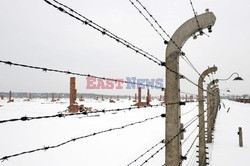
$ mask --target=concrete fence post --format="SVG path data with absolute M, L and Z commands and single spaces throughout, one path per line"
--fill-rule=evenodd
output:
M 213 100 L 213 93 L 212 88 L 211 86 L 218 83 L 219 82 L 218 79 L 212 81 L 208 84 L 207 89 L 207 143 L 212 143 L 212 136 L 213 120 L 213 111 L 214 111 L 213 107 L 213 103 L 212 98 Z
M 217 67 L 214 66 L 207 69 L 200 75 L 198 82 L 198 96 L 199 114 L 198 112 L 199 118 L 199 166 L 206 166 L 206 150 L 205 133 L 205 128 L 204 111 L 204 107 L 203 84 L 205 78 L 208 74 L 213 73 L 217 71 Z
M 216 90 L 215 90 L 217 87 L 217 85 L 214 85 L 214 87 L 213 85 L 211 89 L 212 93 L 212 106 L 211 107 L 212 113 L 211 118 L 212 116 L 212 131 L 214 131 L 215 120 L 216 116 Z
M 176 136 L 180 131 L 180 104 L 167 104 L 170 103 L 180 103 L 180 75 L 178 75 L 179 71 L 179 57 L 182 53 L 180 49 L 181 49 L 187 40 L 194 34 L 202 30 L 202 29 L 210 27 L 214 25 L 216 18 L 212 12 L 207 12 L 192 18 L 188 20 L 184 23 L 176 30 L 168 44 L 166 50 L 166 57 L 165 61 L 166 69 L 166 76 L 165 97 L 166 111 L 165 134 L 165 142 L 166 146 L 165 151 L 165 166 L 180 166 L 182 162 L 181 161 L 181 150 L 182 152 L 180 141 L 180 135 Z M 199 22 L 199 26 L 197 26 L 197 21 Z M 167 141 L 172 140 L 171 143 Z
M 184 134 L 183 127 L 184 127 L 183 123 L 181 123 L 180 128 L 181 134 L 180 135 L 180 139 L 183 140 L 184 138 Z
M 243 132 L 242 134 L 242 129 L 243 128 L 239 127 L 238 136 L 239 134 L 239 146 L 242 147 L 243 147 L 243 134 L 242 136 Z

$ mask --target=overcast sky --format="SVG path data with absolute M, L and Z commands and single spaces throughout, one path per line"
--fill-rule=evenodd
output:
M 20 63 L 63 70 L 113 78 L 126 79 L 126 77 L 135 77 L 139 79 L 165 79 L 165 68 L 157 65 L 138 54 L 88 26 L 87 26 L 50 6 L 42 0 L 9 0 L 0 2 L 0 59 Z M 198 14 L 204 13 L 207 7 L 213 12 L 217 19 L 212 33 L 208 37 L 204 35 L 195 40 L 190 38 L 182 49 L 200 73 L 210 66 L 217 65 L 218 71 L 212 78 L 227 78 L 234 72 L 238 72 L 244 80 L 243 82 L 234 82 L 232 77 L 229 81 L 220 83 L 220 89 L 230 88 L 232 94 L 244 94 L 250 92 L 249 82 L 250 76 L 248 69 L 249 65 L 249 55 L 250 50 L 249 43 L 250 34 L 249 30 L 250 2 L 246 0 L 237 1 L 227 0 L 193 0 L 194 8 Z M 166 47 L 160 37 L 131 4 L 128 0 L 59 0 L 98 24 L 162 60 L 165 60 L 165 53 Z M 10 90 L 17 92 L 69 92 L 69 75 L 38 71 L 34 70 L 0 64 L 0 92 L 6 92 Z M 140 0 L 164 28 L 167 33 L 171 36 L 180 25 L 194 16 L 189 0 Z M 125 84 L 123 90 L 100 90 L 86 89 L 87 82 L 85 77 L 77 77 L 77 86 L 78 92 L 108 94 L 134 94 L 137 90 L 127 90 Z M 180 72 L 195 82 L 198 82 L 198 74 L 180 58 Z M 182 81 L 180 90 L 197 94 L 197 88 L 188 82 Z M 153 90 L 153 95 L 161 94 L 161 90 Z M 205 79 L 210 82 L 211 79 Z

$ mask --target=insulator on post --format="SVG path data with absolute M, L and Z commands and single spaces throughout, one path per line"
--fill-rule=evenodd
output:
M 208 32 L 211 33 L 212 31 L 212 26 L 209 26 L 208 28 Z
M 166 40 L 164 40 L 164 44 L 168 44 L 168 41 Z
M 185 102 L 179 102 L 180 105 L 185 105 L 187 103 Z
M 198 38 L 197 37 L 196 34 L 193 34 L 192 36 L 194 40 Z

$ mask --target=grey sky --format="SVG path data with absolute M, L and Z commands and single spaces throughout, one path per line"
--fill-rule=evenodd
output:
M 0 46 L 0 59 L 20 63 L 70 71 L 114 78 L 122 78 L 131 77 L 155 79 L 160 78 L 164 79 L 165 69 L 155 64 L 138 54 L 91 28 L 86 26 L 48 5 L 42 0 L 10 0 L 8 1 L 0 1 Z M 219 68 L 214 78 L 226 78 L 236 70 L 246 81 L 238 82 L 229 81 L 220 83 L 221 89 L 229 88 L 232 94 L 244 94 L 250 92 L 249 82 L 250 76 L 248 71 L 249 61 L 248 54 L 250 50 L 248 41 L 250 37 L 249 28 L 250 8 L 250 2 L 245 0 L 238 1 L 226 0 L 205 0 L 201 1 L 193 0 L 194 7 L 198 14 L 203 13 L 207 7 L 215 14 L 217 20 L 210 37 L 200 36 L 196 40 L 190 39 L 182 49 L 200 73 L 210 66 L 215 65 Z M 132 5 L 128 0 L 60 0 L 64 3 L 95 22 L 160 59 L 165 61 L 165 46 L 162 40 Z M 69 75 L 49 73 L 0 64 L 0 91 L 55 92 L 69 92 Z M 178 27 L 189 18 L 193 17 L 193 12 L 188 0 L 183 1 L 177 0 L 140 0 L 171 36 Z M 110 94 L 134 94 L 136 90 L 86 90 L 86 77 L 77 77 L 77 86 L 78 92 L 88 92 Z M 193 81 L 198 82 L 198 75 L 180 58 L 180 71 Z M 198 88 L 182 80 L 181 90 L 196 93 Z M 160 94 L 160 90 L 154 90 L 153 94 Z

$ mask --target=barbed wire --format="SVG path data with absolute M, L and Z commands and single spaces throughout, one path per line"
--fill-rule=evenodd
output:
M 57 9 L 61 12 L 66 14 L 75 19 L 81 22 L 85 25 L 87 25 L 96 30 L 100 32 L 101 32 L 102 35 L 105 35 L 113 39 L 119 43 L 123 44 L 123 45 L 139 54 L 140 54 L 149 60 L 161 66 L 163 66 L 164 62 L 163 62 L 153 55 L 141 49 L 120 37 L 110 32 L 110 31 L 94 22 L 91 20 L 80 14 L 71 8 L 55 0 L 52 0 L 56 3 L 62 7 L 60 7 L 47 0 L 44 0 L 46 3 L 53 7 Z M 79 16 L 76 16 L 77 14 Z M 76 15 L 74 15 L 75 13 Z M 68 10 L 70 11 L 67 11 Z M 81 19 L 82 18 L 84 19 Z
M 45 71 L 43 72 L 54 72 L 59 73 L 72 75 L 79 76 L 87 77 L 91 77 L 104 80 L 108 80 L 118 82 L 129 84 L 131 84 L 148 87 L 164 90 L 166 89 L 164 87 L 156 86 L 145 84 L 132 82 L 118 79 L 114 79 L 110 78 L 97 76 L 93 75 L 87 74 L 78 73 L 64 70 L 54 69 L 43 67 L 36 66 L 24 64 L 18 63 L 16 63 L 9 61 L 0 60 L 0 63 L 4 63 L 3 64 L 16 66 L 33 69 Z M 174 71 L 167 67 L 167 69 L 176 74 L 177 75 L 181 76 L 180 77 L 185 79 L 191 83 L 204 91 L 213 95 L 214 94 L 210 92 L 205 89 L 204 89 L 189 79 L 183 75 L 179 74 L 179 73 Z
M 187 166 L 190 164 L 188 163 L 192 163 L 193 159 L 196 158 L 196 155 L 194 155 L 196 151 L 196 147 L 195 147 L 190 157 L 189 158 L 189 159 L 186 165 Z
M 145 152 L 138 157 L 127 165 L 128 166 L 129 166 L 137 161 L 141 158 L 152 150 L 159 145 L 159 144 L 164 143 L 164 139 L 162 140 L 153 146 Z
M 165 146 L 169 144 L 170 143 L 183 132 L 193 123 L 202 115 L 206 112 L 205 111 L 196 117 L 199 117 L 187 125 L 185 126 L 184 124 L 185 127 L 178 132 L 173 138 L 166 142 Z M 147 161 L 147 160 L 146 159 L 146 161 Z
M 165 44 L 169 43 L 168 42 L 163 36 L 155 27 L 153 24 L 143 13 L 135 4 L 132 0 L 129 0 L 131 3 L 137 10 L 145 19 L 151 26 L 162 39 L 163 39 L 164 43 Z
M 192 166 L 196 166 L 195 165 L 197 162 L 196 156 L 194 157 L 193 158 L 193 159 L 191 163 Z
M 184 156 L 182 158 L 181 163 L 182 161 L 187 159 L 187 156 L 191 150 L 194 145 L 195 142 L 198 138 L 201 132 L 204 128 L 205 126 L 205 120 L 204 123 L 200 129 L 199 128 L 199 132 L 191 144 L 191 145 Z M 201 115 L 205 113 L 207 111 L 204 111 Z M 209 116 L 209 118 L 212 114 L 212 111 Z
M 193 123 L 194 123 L 194 121 L 192 122 L 179 131 L 175 136 L 172 137 L 174 138 L 169 139 L 171 140 L 166 141 L 164 146 L 162 147 L 155 153 L 146 160 L 142 163 L 144 164 L 139 165 L 141 166 L 145 164 L 146 163 L 151 159 L 158 153 L 160 152 L 158 151 L 161 151 L 165 146 L 169 144 L 182 133 Z M 198 117 L 202 115 L 201 113 Z
M 147 162 L 153 158 L 154 158 L 154 156 L 158 154 L 160 151 L 164 149 L 166 145 L 165 145 L 160 148 L 154 153 L 146 160 L 139 166 L 142 166 L 147 163 Z
M 201 116 L 207 112 L 208 108 L 201 113 L 197 115 L 183 125 L 187 127 L 184 127 L 184 129 L 185 129 L 192 124 Z M 211 108 L 212 108 L 212 106 L 208 107 Z
M 199 106 L 197 105 L 194 107 L 189 111 L 182 114 L 180 115 L 183 116 L 190 113 L 191 112 L 196 108 Z
M 193 4 L 191 0 L 189 0 L 191 6 L 193 11 L 194 17 L 195 15 L 196 22 L 200 32 L 200 35 L 203 35 L 204 32 L 202 32 L 201 28 L 199 24 L 199 23 L 196 12 L 195 11 Z
M 49 68 L 36 66 L 24 64 L 18 63 L 16 63 L 9 61 L 0 60 L 0 64 L 1 63 L 12 66 L 17 66 L 27 68 L 39 70 L 42 70 L 44 72 L 52 72 L 65 74 L 77 76 L 90 77 L 98 79 L 107 80 L 117 82 L 123 83 L 130 84 L 138 85 L 144 87 L 149 87 L 163 90 L 165 89 L 164 87 L 156 86 L 140 83 L 133 82 L 119 79 L 114 79 L 106 77 L 97 76 L 89 74 L 85 74 L 74 72 L 72 72 L 68 70 L 62 70 Z
M 182 56 L 181 56 L 186 63 L 193 69 L 194 69 L 196 73 L 200 76 L 200 73 L 198 71 L 189 59 L 181 49 L 176 43 L 170 36 L 162 27 L 159 23 L 148 10 L 139 0 L 136 0 L 136 1 L 146 12 L 151 18 L 154 22 L 162 31 L 178 49 L 181 53 Z M 168 44 L 168 42 L 159 31 L 155 28 L 153 24 L 143 13 L 135 4 L 132 0 L 129 0 L 131 3 L 138 11 L 146 20 L 157 33 L 163 40 L 164 42 L 164 44 Z
M 183 56 L 181 56 L 183 60 L 184 60 L 198 75 L 201 76 L 200 72 L 195 67 L 192 62 L 189 60 L 189 58 L 184 54 Z M 186 57 L 184 58 L 184 57 Z M 185 59 L 186 58 L 186 59 Z
M 191 145 L 184 156 L 182 158 L 183 160 L 181 162 L 186 159 L 187 159 L 187 156 L 191 150 L 194 145 L 195 142 L 198 138 L 202 130 L 204 129 L 205 125 L 205 120 L 204 123 L 200 129 L 199 132 L 191 144 Z M 206 113 L 206 117 L 209 118 L 210 118 L 211 115 L 212 117 L 213 112 L 211 111 L 210 115 L 207 115 Z M 207 111 L 204 111 L 204 112 L 199 115 L 201 115 L 205 113 Z
M 184 156 L 182 157 L 183 160 L 181 160 L 181 164 L 184 159 L 187 159 L 187 155 L 188 155 L 194 145 L 194 144 L 198 138 L 199 136 L 199 134 L 195 138 L 191 144 L 191 145 Z M 201 131 L 201 130 L 200 130 Z M 200 132 L 199 133 L 200 133 Z
M 205 125 L 202 125 L 202 128 L 200 128 L 199 132 L 191 144 L 191 145 L 184 156 L 182 158 L 183 160 L 181 162 L 185 159 L 187 159 L 187 156 L 191 150 L 194 145 L 194 144 L 198 138 L 202 130 L 204 129 Z M 204 123 L 205 123 L 205 122 L 204 121 Z
M 41 148 L 39 148 L 32 150 L 22 152 L 10 155 L 5 156 L 1 158 L 0 159 L 2 161 L 9 160 L 7 159 L 15 157 L 20 156 L 26 154 L 28 154 L 40 151 L 45 151 L 51 149 L 57 148 L 69 143 L 74 142 L 78 140 L 83 139 L 94 136 L 105 133 L 110 132 L 115 130 L 119 130 L 123 129 L 127 127 L 133 126 L 137 124 L 141 124 L 148 121 L 156 119 L 161 117 L 164 118 L 165 118 L 165 114 L 162 114 L 154 117 L 148 118 L 147 119 L 135 122 L 126 125 L 120 126 L 122 127 L 117 127 L 104 130 L 98 132 L 94 132 L 94 133 L 82 136 L 73 138 L 71 139 L 56 145 L 49 146 L 45 146 Z
M 183 75 L 180 75 L 181 77 L 189 82 L 200 89 L 214 96 L 214 94 L 208 91 L 202 87 L 197 84 L 193 81 Z
M 185 126 L 190 123 L 193 124 L 199 117 L 200 116 L 196 115 L 194 117 L 189 120 L 189 121 L 184 124 L 184 126 Z
M 149 57 L 147 56 L 149 56 L 147 52 L 143 53 L 140 51 L 144 51 L 131 44 L 125 40 L 113 35 L 112 33 L 108 31 L 104 28 L 96 24 L 92 21 L 86 18 L 67 6 L 62 4 L 57 1 L 53 0 L 55 2 L 66 8 L 72 12 L 77 14 L 84 18 L 86 20 L 83 20 L 66 11 L 66 10 L 53 4 L 49 1 L 47 0 L 43 0 L 47 3 L 52 6 L 56 8 L 60 11 L 63 12 L 76 19 L 87 25 L 88 25 L 97 30 L 101 32 L 103 33 L 101 34 L 108 35 L 109 33 L 109 37 L 110 37 L 116 40 L 116 41 L 123 42 L 123 44 L 139 53 L 149 59 L 153 61 L 159 65 L 164 66 L 170 71 L 181 77 L 185 79 L 202 90 L 207 91 L 201 87 L 200 87 L 192 81 L 183 75 L 171 69 L 168 66 L 167 67 L 165 62 L 158 62 Z M 126 83 L 135 84 L 133 82 L 124 81 L 102 77 L 98 77 L 96 76 L 77 73 L 69 72 L 70 71 L 52 70 L 48 70 L 47 68 L 35 67 L 33 66 L 32 68 L 36 69 L 40 69 L 46 72 L 47 71 L 52 71 L 61 73 L 70 74 L 81 76 L 85 76 L 97 78 L 107 80 L 112 80 Z M 31 69 L 31 66 L 19 64 L 15 64 L 24 67 L 30 67 Z M 143 84 L 139 84 L 135 83 L 136 85 L 146 86 Z M 9 60 L 7 63 L 8 64 L 12 64 Z M 163 90 L 165 89 L 161 87 L 158 87 L 156 88 L 160 88 Z M 7 61 L 0 61 L 5 63 Z M 153 87 L 151 86 L 153 85 L 148 85 L 149 87 Z M 152 86 L 155 87 L 157 86 Z
M 182 143 L 182 145 L 187 141 L 196 130 L 198 127 L 197 125 L 192 131 L 186 138 Z
M 138 0 L 135 1 L 146 11 L 146 12 L 151 18 L 154 22 L 161 30 L 173 43 L 178 49 L 181 53 L 182 54 L 184 55 L 185 54 L 181 49 L 176 43 L 164 29 L 154 17 L 144 5 Z M 167 40 L 164 39 L 164 44 L 168 44 Z
M 146 163 L 151 159 L 158 153 L 167 145 L 169 144 L 183 132 L 190 126 L 190 124 L 188 125 L 181 130 L 174 136 L 172 137 L 174 138 L 172 138 L 166 142 L 164 146 L 162 147 L 155 153 L 146 160 L 142 163 L 144 164 L 139 165 L 141 166 L 145 164 Z
M 83 20 L 71 14 L 64 9 L 53 4 L 47 0 L 43 0 L 46 2 L 54 7 L 55 7 L 60 11 L 67 14 L 72 17 L 86 24 L 99 31 L 104 35 L 106 35 L 119 42 L 131 49 L 142 55 L 157 64 L 163 66 L 165 62 L 160 61 L 159 59 L 154 56 L 149 56 L 152 54 L 149 54 L 138 48 L 133 45 L 125 40 L 116 36 L 112 36 L 113 34 L 104 28 L 98 29 L 92 25 L 97 25 L 92 21 L 85 18 L 87 20 Z M 148 120 L 152 120 L 159 117 L 165 117 L 163 113 L 162 115 L 151 118 L 146 119 L 143 121 L 136 122 L 120 127 L 105 130 L 88 135 L 75 138 L 59 144 L 58 145 L 48 146 L 45 147 L 19 153 L 13 155 L 7 156 L 0 158 L 1 161 L 7 160 L 10 158 L 26 154 L 44 150 L 45 151 L 49 149 L 57 148 L 71 142 L 75 142 L 77 140 L 93 136 L 111 131 L 116 130 L 123 129 L 123 128 L 131 126 L 148 121 Z M 60 70 L 44 68 L 26 65 L 13 63 L 9 61 L 0 61 L 2 63 L 24 67 L 43 70 L 44 72 L 51 71 L 55 72 L 75 75 L 88 77 L 92 77 L 106 80 L 110 80 L 144 86 L 148 86 L 149 85 L 134 83 L 135 82 L 121 81 L 119 80 L 102 77 L 87 75 L 78 73 L 74 73 L 69 71 L 60 71 Z M 48 116 L 32 117 L 28 117 L 24 116 L 19 119 L 4 120 L 0 121 L 0 123 L 10 122 L 15 121 L 27 121 L 37 119 L 42 119 L 60 117 L 72 116 L 74 115 L 58 113 L 60 114 Z M 165 145 L 162 147 L 152 155 L 151 154 L 150 158 L 144 161 L 143 165 L 146 163 L 162 150 L 165 146 Z M 200 28 L 198 20 L 191 0 L 190 0 L 195 16 L 197 23 L 199 27 Z M 196 138 L 187 152 L 186 155 L 189 153 L 193 145 L 197 138 Z M 174 140 L 182 131 L 181 131 L 172 139 L 167 144 Z M 188 60 L 190 64 L 194 67 L 194 70 L 200 75 L 191 62 Z M 128 110 L 138 108 L 136 107 L 131 107 L 129 108 L 125 108 Z M 80 114 L 82 115 L 86 115 L 89 113 L 85 112 L 84 112 Z M 191 82 L 192 84 L 191 80 L 187 79 L 185 76 L 181 75 L 182 76 L 190 82 Z M 116 111 L 122 111 L 125 109 L 116 109 Z M 76 12 L 70 8 L 67 8 L 72 12 Z M 196 83 L 192 83 L 199 88 L 200 88 Z M 109 112 L 111 110 L 105 110 L 105 112 Z M 190 126 L 190 124 L 185 127 L 185 129 Z M 54 0 L 52 1 L 57 2 L 59 5 L 60 3 Z M 176 74 L 180 75 L 181 74 L 176 72 Z M 136 0 L 136 1 L 140 3 L 140 1 Z M 170 71 L 172 70 L 167 67 Z M 201 89 L 205 90 L 202 87 L 201 87 Z M 145 7 L 143 8 L 147 11 Z M 202 114 L 206 113 L 204 111 Z M 158 146 L 161 142 L 157 144 Z M 154 21 L 158 23 L 156 20 Z M 163 37 L 164 41 L 166 41 Z M 171 38 L 170 36 L 170 40 L 172 40 Z M 94 112 L 92 113 L 96 113 L 98 112 Z M 197 116 L 201 116 L 201 114 Z M 151 17 L 153 18 L 152 14 Z M 99 112 L 103 112 L 103 109 L 102 111 Z M 148 152 L 151 151 L 150 149 Z M 152 87 L 151 84 L 150 87 Z M 132 4 L 131 0 L 130 1 Z M 136 159 L 135 162 L 137 161 Z
M 199 72 L 192 63 L 189 59 L 181 49 L 176 43 L 170 36 L 162 27 L 159 23 L 153 16 L 149 11 L 139 0 L 135 0 L 146 12 L 151 18 L 155 23 L 162 31 L 173 43 L 178 49 L 181 53 L 182 56 L 181 56 L 186 63 L 200 76 L 202 75 Z M 150 21 L 142 12 L 134 3 L 132 0 L 129 0 L 131 3 L 139 12 L 147 21 L 153 28 L 161 37 L 164 41 L 164 44 L 168 44 L 168 42 L 163 36 L 154 26 L 152 22 L 150 22 Z M 200 26 L 199 29 L 201 29 Z
M 21 121 L 25 122 L 24 121 L 38 120 L 42 119 L 57 118 L 63 118 L 67 117 L 72 116 L 86 115 L 87 116 L 89 114 L 101 113 L 114 112 L 119 112 L 127 110 L 131 110 L 138 109 L 146 108 L 151 107 L 149 108 L 156 107 L 160 107 L 164 105 L 161 102 L 160 104 L 150 105 L 146 105 L 142 107 L 137 106 L 133 106 L 124 108 L 111 109 L 107 110 L 104 109 L 100 110 L 95 109 L 95 110 L 90 112 L 86 111 L 86 110 L 82 112 L 72 113 L 64 114 L 66 113 L 60 113 L 53 115 L 49 115 L 33 117 L 24 116 L 20 118 L 16 118 L 5 120 L 0 120 L 0 124 L 3 123 L 12 122 Z M 173 104 L 173 103 L 168 104 L 170 105 Z M 177 103 L 175 103 L 175 104 L 179 104 Z
M 106 35 L 115 40 L 121 43 L 126 46 L 126 47 L 131 49 L 142 55 L 148 59 L 161 66 L 165 66 L 168 70 L 178 75 L 179 76 L 184 76 L 166 66 L 166 63 L 160 60 L 154 56 L 148 53 L 137 47 L 125 40 L 112 33 L 106 29 L 93 22 L 93 21 L 88 19 L 71 8 L 55 0 L 53 0 L 53 1 L 62 6 L 62 7 L 57 6 L 49 1 L 47 0 L 43 0 L 47 3 L 52 6 L 56 8 L 60 11 L 64 13 L 69 15 L 71 17 L 76 19 L 100 32 L 104 35 Z M 83 20 L 80 18 L 68 12 L 64 9 L 61 7 L 68 9 L 71 12 L 76 14 L 84 19 L 86 20 Z M 188 81 L 192 81 L 186 77 L 184 78 L 188 80 Z M 181 52 L 184 56 L 186 54 L 182 52 Z M 197 86 L 199 85 L 193 84 Z M 172 42 L 174 43 L 173 40 Z M 171 37 L 170 38 L 171 40 Z

